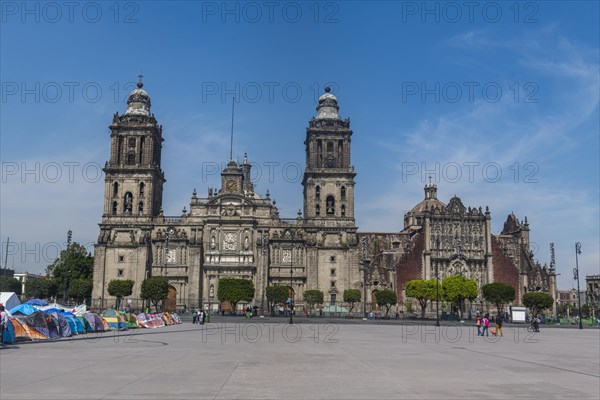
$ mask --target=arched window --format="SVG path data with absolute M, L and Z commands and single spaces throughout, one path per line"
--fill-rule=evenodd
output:
M 315 212 L 316 216 L 320 216 L 320 206 L 318 203 L 315 208 Z
M 139 202 L 138 211 L 140 215 L 142 215 L 144 210 L 144 205 L 143 201 L 141 201 Z
M 143 197 L 144 196 L 144 192 L 145 186 L 144 182 L 141 182 L 139 185 L 139 193 L 140 197 Z
M 341 195 L 341 199 L 343 202 L 346 198 L 346 189 L 344 185 L 343 187 L 342 185 L 340 195 Z
M 329 216 L 331 216 L 335 214 L 335 199 L 334 197 L 330 195 L 331 196 L 327 196 L 326 201 L 326 214 Z
M 315 198 L 316 200 L 320 200 L 320 195 L 321 189 L 320 191 L 320 186 L 316 186 L 315 191 Z
M 132 211 L 133 197 L 131 193 L 132 192 L 127 192 L 124 197 L 124 204 L 123 209 L 126 214 L 131 214 Z
M 112 215 L 116 215 L 117 213 L 118 208 L 118 204 L 117 201 L 113 201 L 112 206 Z
M 341 207 L 341 216 L 344 217 L 346 216 L 346 207 L 347 206 L 343 205 Z
M 118 186 L 119 186 L 117 182 L 114 182 L 113 185 L 113 196 L 117 196 L 118 194 Z

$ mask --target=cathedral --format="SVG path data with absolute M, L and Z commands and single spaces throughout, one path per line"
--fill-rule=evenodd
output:
M 310 119 L 305 136 L 306 162 L 303 179 L 303 210 L 299 210 L 296 218 L 282 218 L 268 191 L 262 196 L 255 192 L 251 178 L 251 165 L 246 155 L 240 164 L 230 159 L 221 175 L 221 189 L 207 189 L 207 197 L 200 197 L 194 188 L 188 209 L 184 208 L 180 216 L 165 216 L 162 209 L 163 186 L 166 181 L 161 165 L 163 129 L 151 111 L 150 98 L 141 81 L 129 96 L 125 114 L 115 113 L 110 127 L 110 156 L 104 167 L 105 184 L 104 206 L 99 235 L 94 254 L 94 284 L 91 306 L 106 307 L 114 304 L 114 298 L 108 294 L 107 284 L 114 279 L 129 279 L 135 282 L 131 301 L 138 307 L 141 282 L 149 276 L 165 276 L 170 284 L 164 308 L 168 310 L 183 310 L 205 306 L 214 311 L 228 309 L 217 298 L 219 279 L 231 277 L 253 280 L 256 290 L 251 305 L 266 310 L 266 286 L 279 285 L 288 286 L 297 308 L 303 309 L 303 291 L 313 289 L 323 291 L 326 305 L 341 304 L 345 289 L 359 289 L 365 292 L 368 305 L 375 302 L 377 290 L 390 289 L 397 291 L 400 307 L 404 304 L 403 288 L 410 279 L 425 279 L 460 274 L 476 280 L 480 286 L 490 282 L 508 283 L 517 290 L 517 304 L 523 292 L 534 290 L 544 290 L 554 296 L 556 291 L 556 276 L 554 266 L 544 267 L 534 260 L 529 247 L 529 227 L 526 219 L 521 222 L 511 213 L 500 235 L 491 234 L 489 208 L 465 207 L 459 197 L 453 197 L 446 205 L 437 199 L 437 186 L 431 183 L 425 186 L 425 199 L 404 216 L 404 229 L 394 233 L 359 233 L 354 216 L 355 171 L 351 163 L 351 137 L 350 120 L 340 118 L 338 100 L 327 87 L 318 101 L 316 117 Z

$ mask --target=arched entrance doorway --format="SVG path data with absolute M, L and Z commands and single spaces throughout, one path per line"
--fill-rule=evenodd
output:
M 164 309 L 165 311 L 174 312 L 176 311 L 177 299 L 177 291 L 173 286 L 169 286 L 167 296 L 164 302 Z
M 377 294 L 378 290 L 374 290 L 371 294 L 371 311 L 375 311 L 374 312 L 378 310 L 377 301 Z

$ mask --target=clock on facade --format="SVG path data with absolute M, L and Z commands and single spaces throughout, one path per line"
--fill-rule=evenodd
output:
M 237 182 L 234 180 L 228 180 L 226 183 L 226 189 L 229 191 L 235 191 L 237 188 Z

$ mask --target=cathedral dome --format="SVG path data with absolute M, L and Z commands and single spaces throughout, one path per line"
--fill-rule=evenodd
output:
M 137 88 L 131 92 L 127 101 L 128 107 L 125 115 L 141 115 L 150 116 L 150 109 L 151 103 L 150 98 L 147 92 L 142 89 L 143 84 L 141 81 L 137 83 Z
M 317 119 L 332 119 L 341 120 L 338 113 L 339 109 L 337 97 L 330 93 L 331 88 L 327 87 L 325 89 L 325 93 L 319 97 L 318 101 L 317 112 Z
M 432 209 L 437 207 L 440 211 L 447 206 L 442 202 L 437 199 L 437 185 L 429 183 L 431 184 L 426 185 L 424 189 L 425 191 L 425 199 L 416 205 L 411 211 L 416 214 L 422 214 L 426 209 L 431 211 Z

